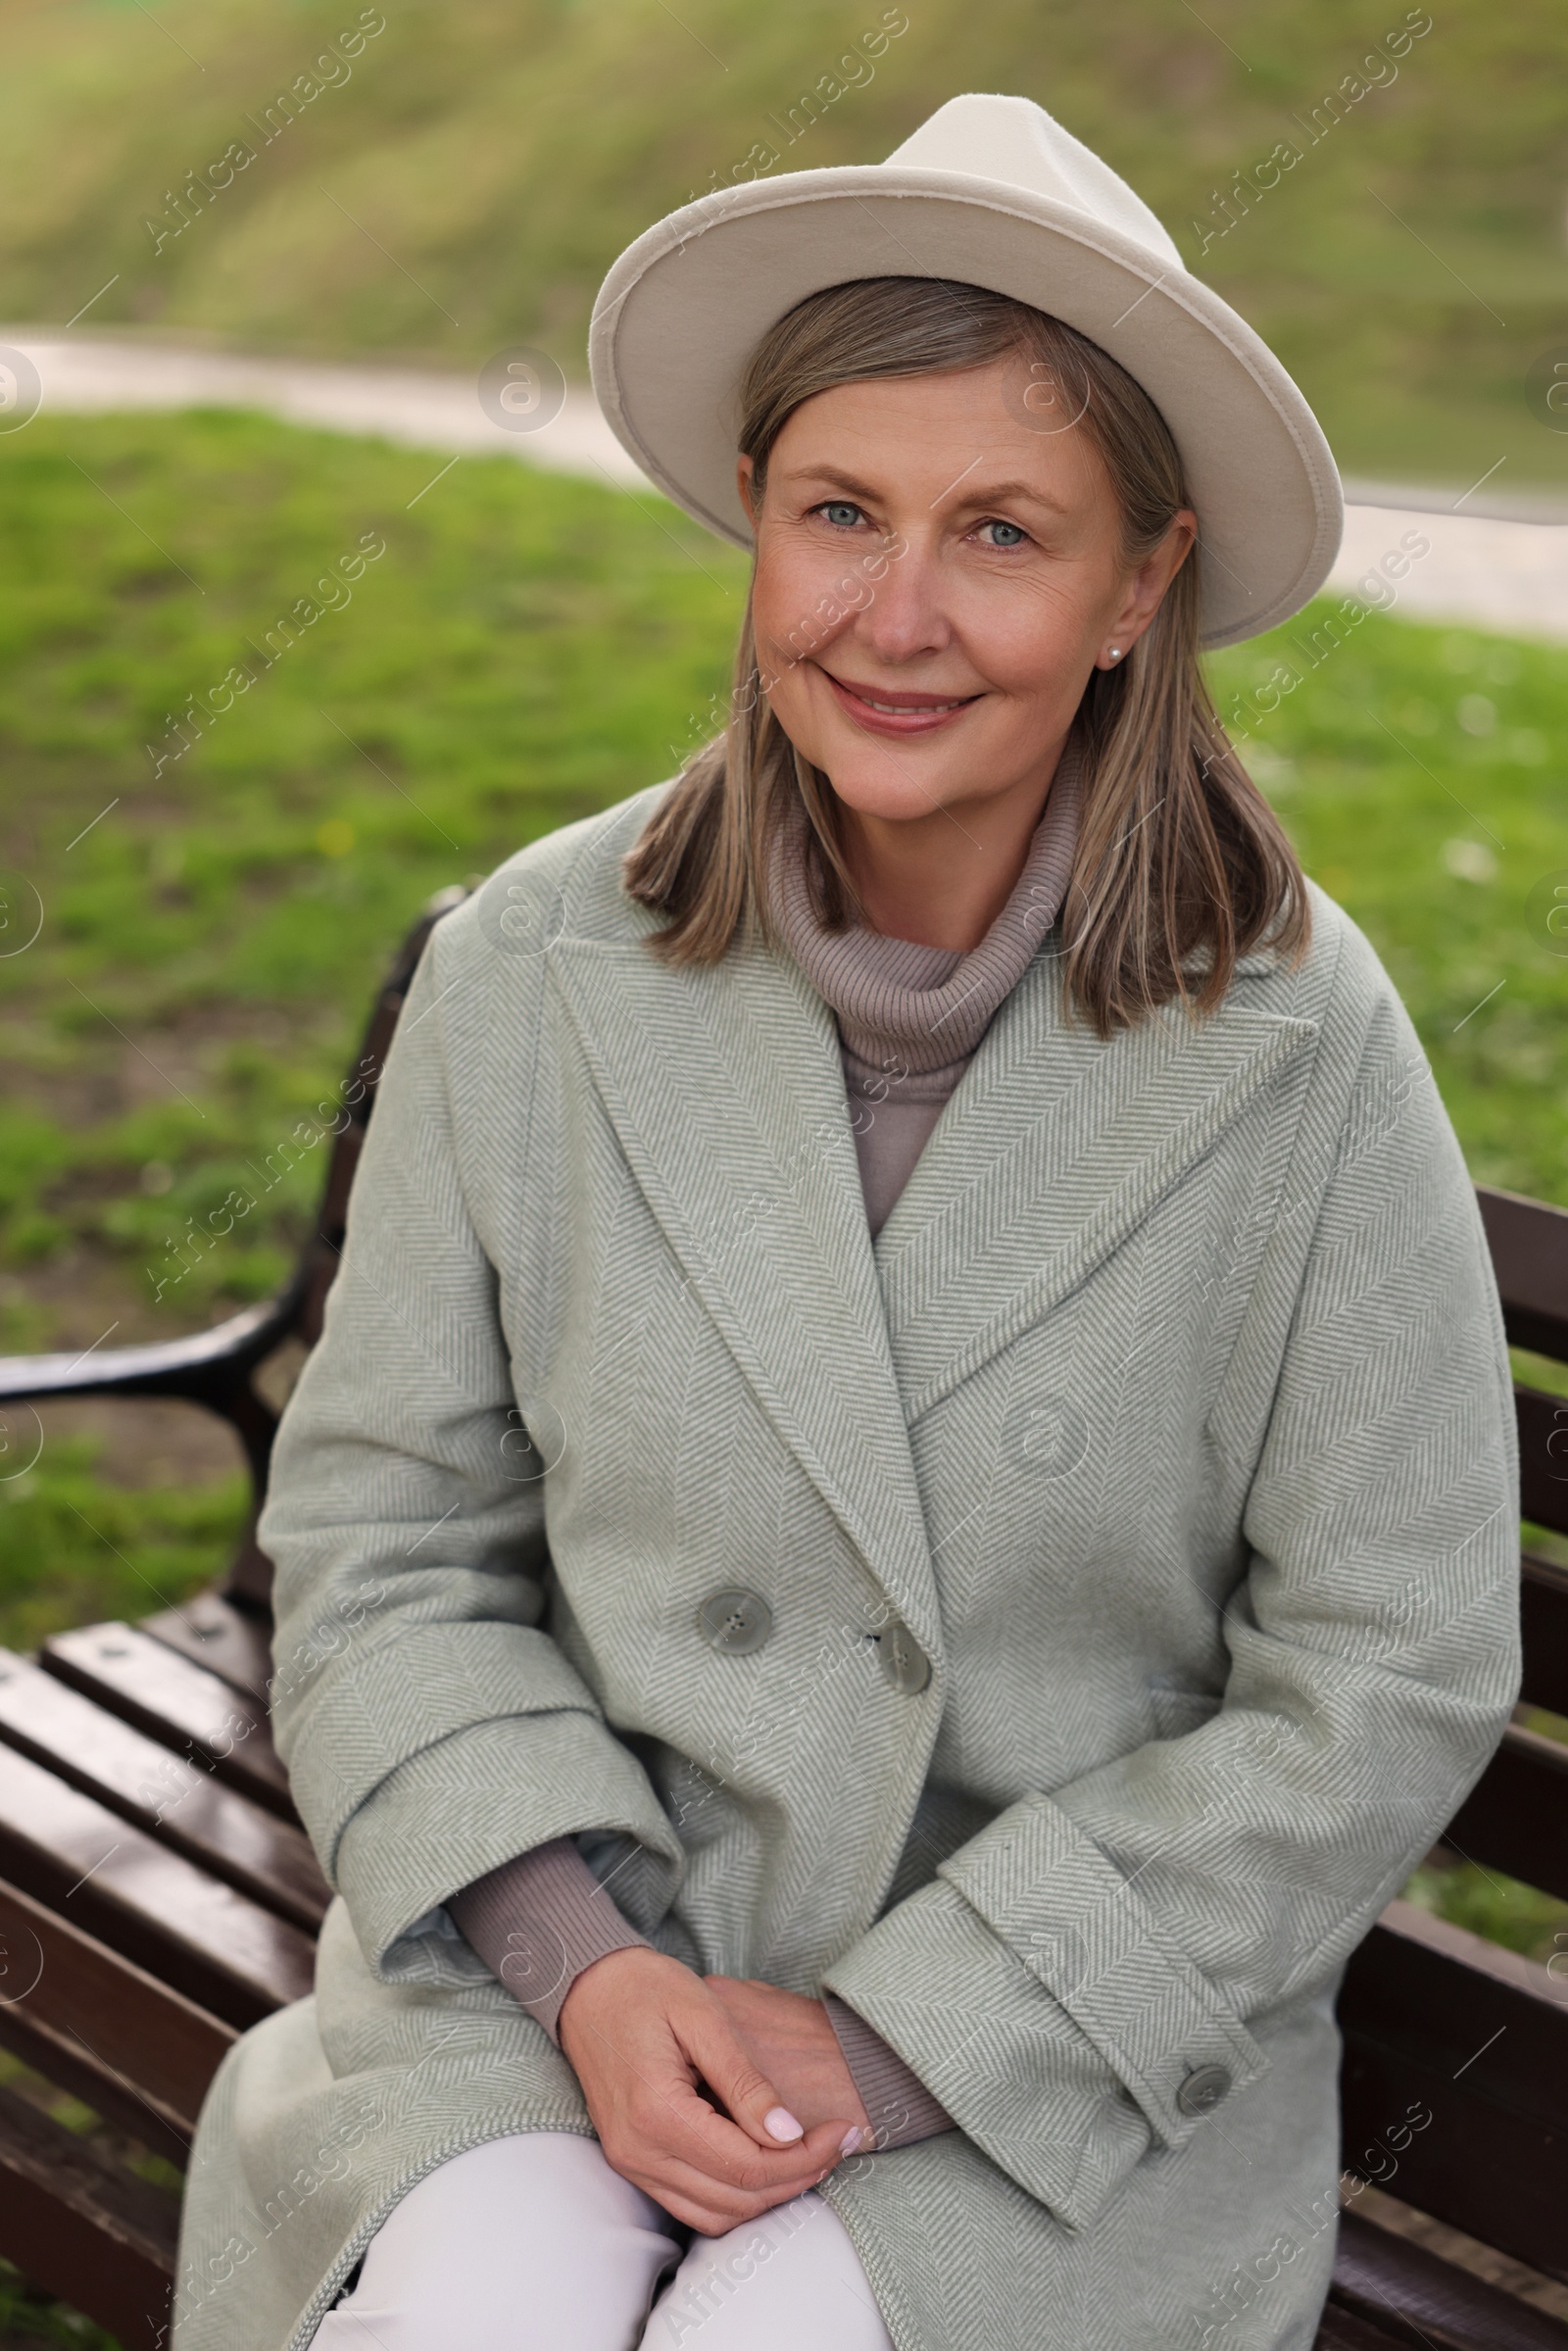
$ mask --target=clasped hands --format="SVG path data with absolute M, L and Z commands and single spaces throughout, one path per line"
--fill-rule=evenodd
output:
M 699 1976 L 676 1960 L 637 1945 L 598 1958 L 576 1978 L 559 2014 L 560 2044 L 575 2071 L 608 2162 L 678 2220 L 705 2235 L 719 2235 L 814 2186 L 844 2156 L 870 2142 L 871 2126 L 822 2003 L 760 1982 Z

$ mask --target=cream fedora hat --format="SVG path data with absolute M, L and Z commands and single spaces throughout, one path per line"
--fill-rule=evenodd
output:
M 588 339 L 593 386 L 607 419 L 634 461 L 677 505 L 719 536 L 748 549 L 754 537 L 735 484 L 740 380 L 754 346 L 769 326 L 809 293 L 856 278 L 903 274 L 967 281 L 1024 301 L 1066 321 L 1118 361 L 1152 396 L 1179 446 L 1199 522 L 1203 643 L 1212 647 L 1251 637 L 1290 616 L 1324 583 L 1341 542 L 1344 498 L 1334 459 L 1302 393 L 1263 342 L 1216 293 L 1190 273 L 1157 217 L 1112 170 L 1035 103 L 1017 95 L 966 94 L 949 100 L 881 165 L 822 168 L 750 181 L 698 199 L 657 222 L 618 257 L 600 288 Z

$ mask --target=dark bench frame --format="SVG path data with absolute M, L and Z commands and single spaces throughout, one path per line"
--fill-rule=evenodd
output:
M 290 1803 L 268 1725 L 270 1567 L 254 1541 L 255 1515 L 223 1587 L 134 1626 L 105 1625 L 55 1637 L 34 1661 L 0 1654 L 0 2042 L 140 2144 L 182 2164 L 206 2084 L 238 2031 L 310 1987 L 315 1931 L 329 1895 Z M 1396 1900 L 1350 1961 L 1342 1994 L 1344 2166 L 1488 2247 L 1568 2283 L 1568 1957 L 1548 1971 Z M 316 1231 L 288 1287 L 272 1300 L 189 1338 L 88 1355 L 0 1359 L 0 1402 L 104 1395 L 182 1397 L 227 1419 L 244 1446 L 259 1506 L 275 1421 L 255 1373 L 287 1341 L 314 1344 L 340 1250 L 348 1193 L 402 1002 L 431 925 L 464 892 L 433 900 L 400 951 L 370 1019 Z M 175 2201 L 13 2092 L 0 2088 L 0 2254 L 141 2351 L 166 2343 L 176 2229 Z M 1349 2210 L 1318 2351 L 1568 2351 L 1568 2325 Z M 1568 1900 L 1568 1748 L 1516 1724 L 1444 1837 L 1450 1849 Z M 1494 1191 L 1479 1194 L 1512 1343 L 1568 1364 L 1568 1212 Z M 1524 1702 L 1568 1716 L 1568 1571 L 1527 1552 L 1523 1557 Z M 1568 1402 L 1524 1387 L 1516 1389 L 1526 1518 L 1568 1534 Z M 1241 2319 L 1253 2287 L 1239 2274 L 1222 2305 Z

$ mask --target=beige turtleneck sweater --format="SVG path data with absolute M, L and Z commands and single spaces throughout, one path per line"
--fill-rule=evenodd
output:
M 769 876 L 769 903 L 785 947 L 835 1013 L 870 1231 L 878 1234 L 1000 1005 L 1021 977 L 1058 914 L 1069 877 L 1077 838 L 1080 763 L 1075 745 L 1062 756 L 1022 869 L 1008 899 L 979 944 L 967 953 L 937 949 L 878 934 L 858 923 L 834 933 L 821 928 L 811 908 L 806 862 L 811 844 L 806 811 L 797 799 L 778 834 Z
M 1000 1005 L 1016 984 L 1058 916 L 1076 847 L 1081 763 L 1072 746 L 1064 752 L 1018 881 L 984 939 L 967 953 L 935 949 L 878 934 L 858 923 L 830 933 L 814 917 L 807 876 L 810 827 L 803 804 L 794 802 L 776 838 L 767 881 L 769 904 L 783 945 L 835 1013 L 869 1229 L 878 1235 Z M 559 2011 L 578 1973 L 614 1949 L 647 1944 L 590 1870 L 571 1838 L 560 1838 L 509 1862 L 451 1897 L 446 1908 L 468 1942 L 559 2043 Z M 875 2146 L 895 2147 L 954 2127 L 946 2111 L 873 2029 L 829 1991 L 823 2002 L 873 2128 Z

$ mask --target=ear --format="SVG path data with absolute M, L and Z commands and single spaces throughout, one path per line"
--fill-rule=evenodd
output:
M 1197 516 L 1192 510 L 1183 509 L 1175 515 L 1163 539 L 1143 565 L 1127 578 L 1123 600 L 1107 638 L 1107 645 L 1114 644 L 1120 651 L 1114 660 L 1102 648 L 1096 666 L 1114 667 L 1150 626 L 1174 577 L 1191 555 L 1198 536 Z
M 742 504 L 755 531 L 758 526 L 758 515 L 753 504 L 752 483 L 755 467 L 753 458 L 743 454 L 737 458 L 737 485 Z

